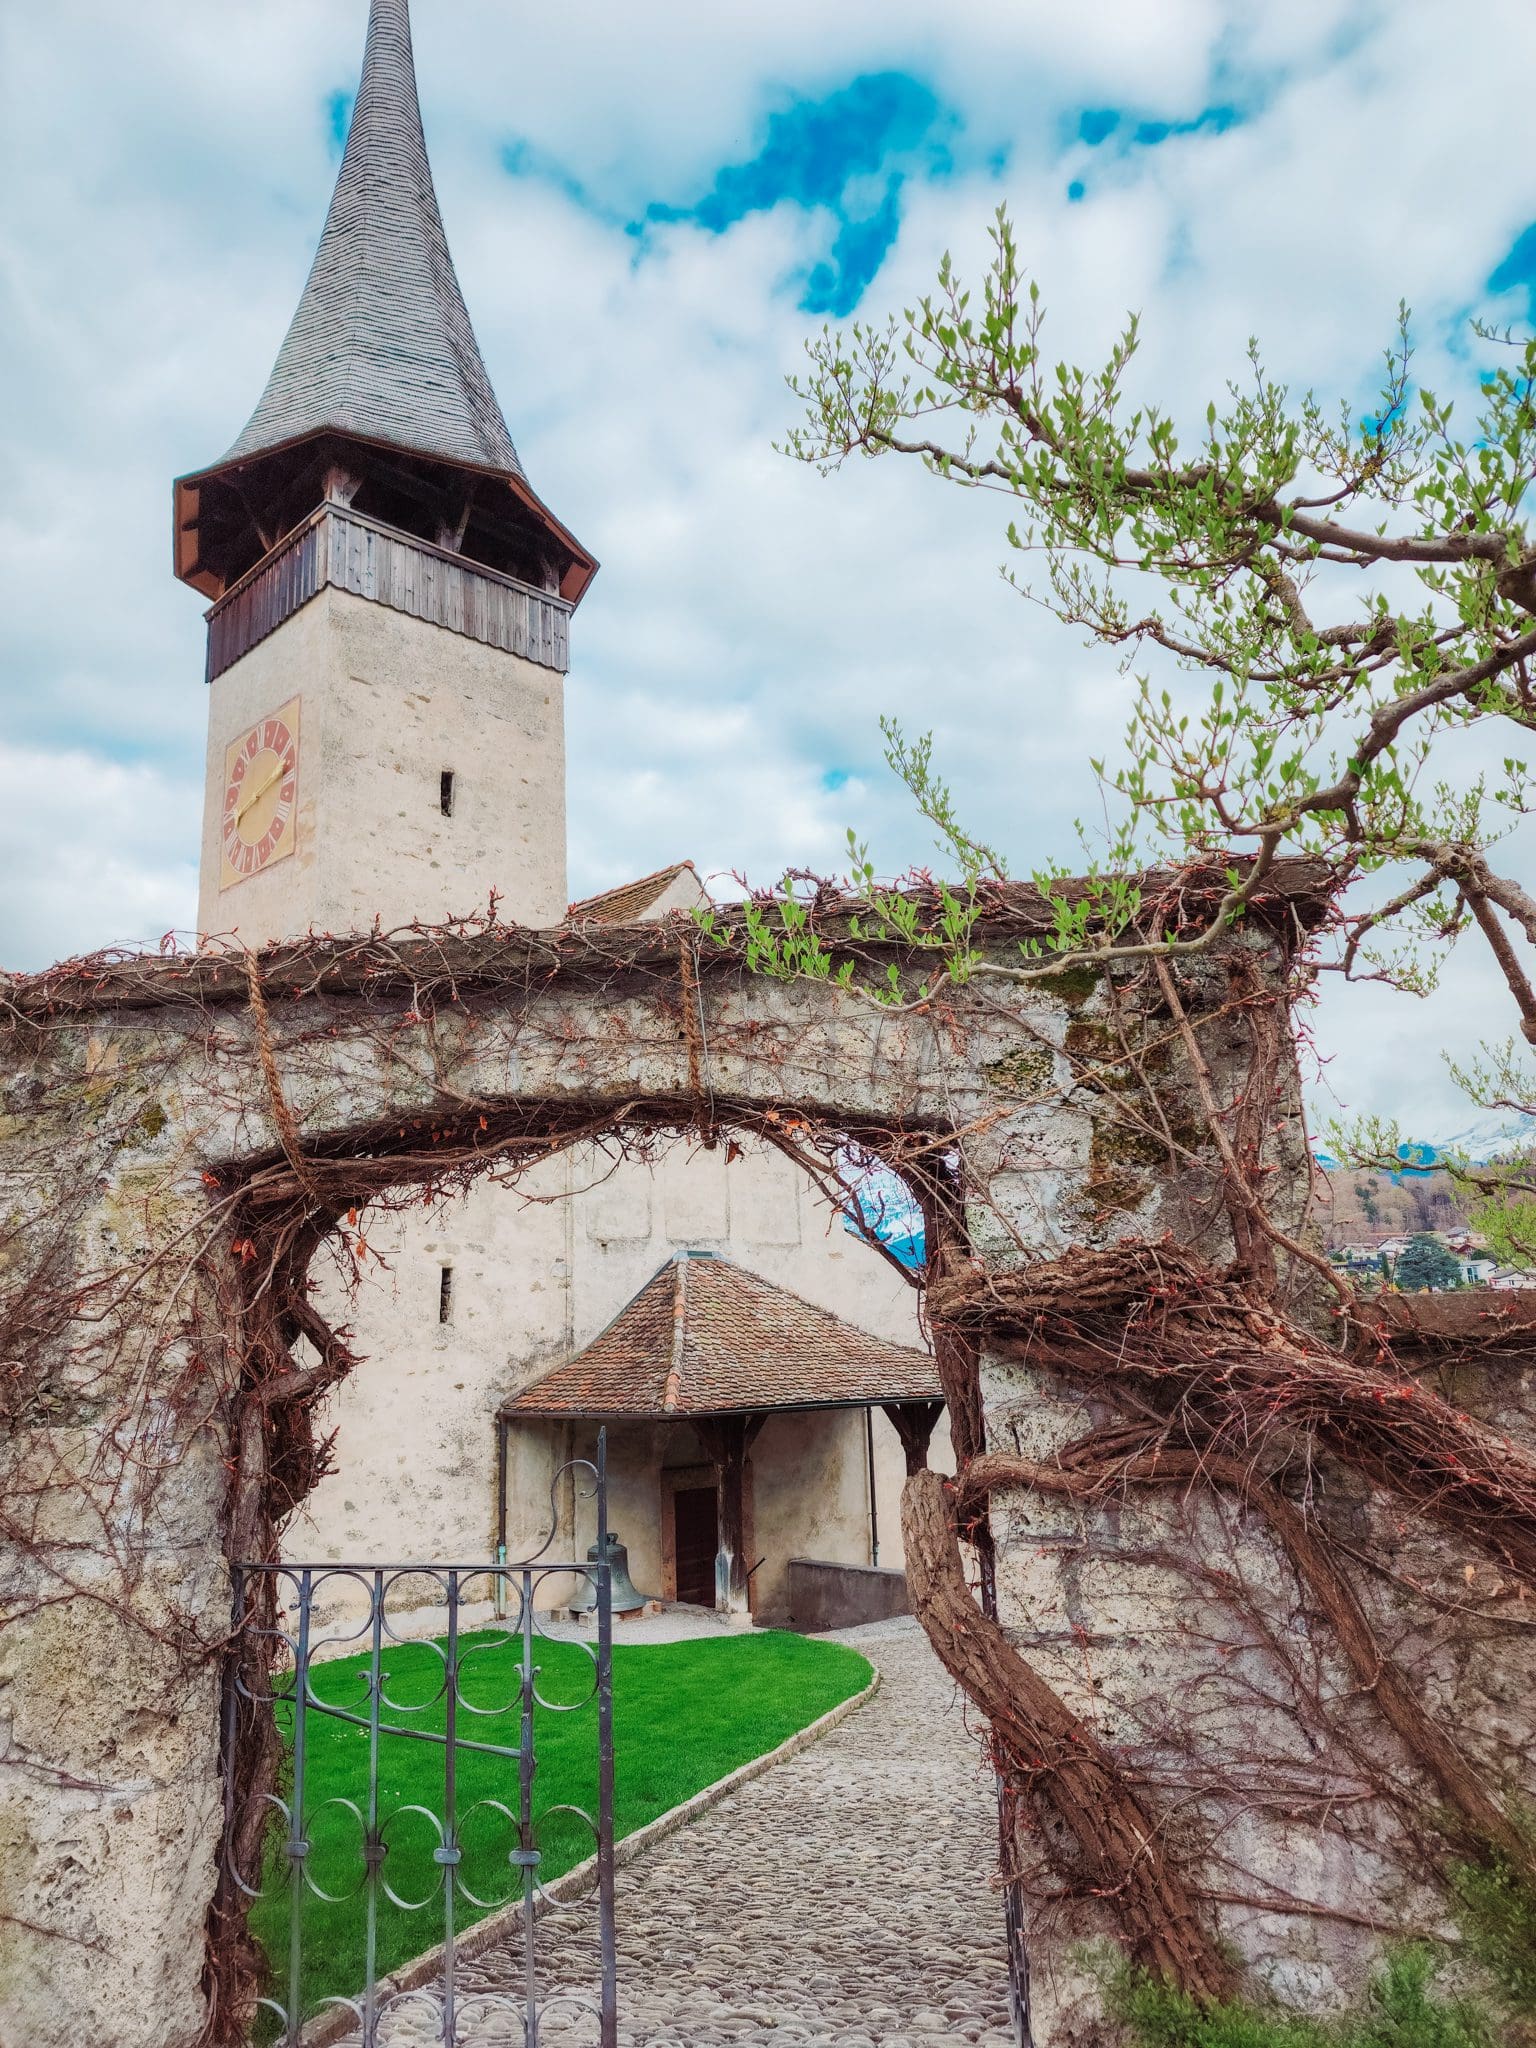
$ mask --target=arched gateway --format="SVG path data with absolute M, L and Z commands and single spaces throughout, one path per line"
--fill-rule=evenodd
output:
M 220 1700 L 229 1645 L 229 1564 L 272 1555 L 278 1529 L 314 1483 L 325 1392 L 361 1363 L 317 1309 L 307 1281 L 312 1255 L 371 1205 L 533 1167 L 552 1152 L 611 1134 L 642 1146 L 659 1132 L 759 1135 L 811 1162 L 853 1143 L 886 1158 L 917 1191 L 929 1217 L 929 1292 L 960 1288 L 965 1314 L 933 1322 L 934 1351 L 962 1461 L 992 1440 L 1040 1448 L 1077 1433 L 1076 1399 L 1050 1397 L 1029 1358 L 984 1346 L 988 1283 L 1067 1243 L 1111 1243 L 1126 1230 L 1222 1255 L 1218 1161 L 1188 1113 L 1195 1083 L 1167 1047 L 1153 983 L 1072 973 L 999 999 L 962 990 L 900 1015 L 828 986 L 774 983 L 748 971 L 739 939 L 709 945 L 685 919 L 647 925 L 436 933 L 276 946 L 256 960 L 229 952 L 78 962 L 6 987 L 6 1116 L 0 1135 L 8 1223 L 5 1349 L 13 1414 L 5 1498 L 10 1614 L 4 1653 L 13 1731 L 4 1855 L 16 1919 L 2 1996 L 36 2041 L 95 2038 L 164 2048 L 195 2041 L 239 1947 L 237 1902 L 218 1890 L 228 1782 L 249 1797 L 242 1755 L 221 1755 Z M 1180 976 L 1211 1086 L 1227 1090 L 1264 1045 L 1283 1002 L 1283 966 L 1309 907 L 1306 876 L 1281 876 L 1251 929 Z M 1174 1171 L 1126 1121 L 1125 1090 L 1094 1081 L 1110 1045 L 1151 1043 L 1166 1104 L 1185 1103 Z M 1013 1519 L 1008 1489 L 993 1504 L 1003 1616 L 1037 1615 L 1050 1573 L 1079 1567 Z M 1263 1143 L 1296 1220 L 1307 1193 L 1292 1071 L 1282 1060 Z M 978 937 L 1001 963 L 1047 919 L 1030 890 L 999 891 Z M 847 940 L 878 969 L 922 970 L 894 948 Z M 849 905 L 826 904 L 825 932 L 847 938 Z M 1137 1658 L 1123 1648 L 1108 1662 L 1131 1688 Z M 1252 983 L 1241 1006 L 1226 1001 L 1234 972 Z

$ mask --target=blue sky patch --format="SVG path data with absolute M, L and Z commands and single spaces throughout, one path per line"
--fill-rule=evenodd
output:
M 1121 116 L 1116 109 L 1092 109 L 1081 112 L 1077 131 L 1081 140 L 1091 146 L 1098 146 L 1108 139 L 1119 124 Z
M 839 211 L 854 178 L 902 173 L 894 160 L 909 159 L 929 141 L 941 118 L 939 104 L 929 87 L 905 73 L 866 74 L 820 99 L 798 98 L 769 117 L 762 146 L 753 158 L 718 170 L 711 191 L 691 206 L 651 205 L 646 218 L 659 221 L 692 220 L 715 232 L 722 232 L 754 212 L 767 210 L 785 200 Z
M 842 219 L 828 259 L 815 265 L 807 276 L 800 303 L 803 310 L 814 315 L 842 317 L 851 312 L 868 283 L 872 280 L 900 231 L 900 177 L 888 179 L 883 199 L 874 213 L 861 220 Z
M 1525 293 L 1531 316 L 1536 319 L 1536 222 L 1521 233 L 1505 256 L 1489 275 L 1487 288 L 1495 294 L 1518 290 Z
M 842 318 L 853 310 L 899 233 L 901 189 L 909 176 L 943 177 L 955 167 L 951 143 L 959 123 L 924 82 L 903 72 L 865 74 L 820 98 L 798 97 L 769 116 L 759 150 L 749 159 L 721 167 L 705 195 L 688 205 L 654 202 L 637 227 L 691 221 L 713 233 L 721 234 L 751 215 L 786 203 L 832 212 L 838 225 L 830 253 L 804 277 L 801 307 L 810 313 Z
M 1202 133 L 1223 134 L 1248 116 L 1234 101 L 1208 106 L 1192 117 L 1184 119 L 1133 119 L 1130 110 L 1111 108 L 1083 109 L 1077 117 L 1077 139 L 1095 149 L 1115 139 L 1115 153 L 1159 146 L 1170 139 Z
M 1173 137 L 1205 132 L 1220 134 L 1227 132 L 1240 118 L 1237 109 L 1232 104 L 1207 107 L 1192 119 L 1180 121 L 1144 121 L 1137 124 L 1131 139 L 1136 146 L 1154 147 Z
M 512 177 L 534 177 L 551 186 L 583 210 L 610 225 L 623 225 L 623 216 L 618 210 L 604 203 L 586 184 L 550 153 L 541 149 L 524 139 L 516 139 L 502 148 L 503 169 Z
M 833 767 L 826 770 L 821 777 L 821 787 L 828 792 L 836 792 L 845 787 L 851 779 L 852 770 L 841 767 Z
M 326 110 L 328 133 L 334 155 L 339 158 L 344 152 L 355 103 L 355 93 L 348 90 L 336 90 L 329 95 L 326 102 Z
M 637 213 L 623 213 L 567 167 L 525 140 L 506 145 L 501 158 L 507 175 L 542 179 L 606 225 L 622 227 L 644 249 L 653 229 L 691 223 L 720 236 L 745 220 L 786 203 L 832 216 L 832 235 L 826 254 L 796 278 L 803 311 L 837 319 L 853 311 L 894 243 L 901 225 L 903 190 L 909 179 L 941 179 L 954 172 L 961 135 L 961 121 L 922 80 L 903 71 L 866 73 L 820 96 L 792 95 L 765 118 L 754 154 L 719 167 L 699 196 L 686 201 L 654 200 Z M 994 147 L 986 162 L 999 169 L 1007 153 Z

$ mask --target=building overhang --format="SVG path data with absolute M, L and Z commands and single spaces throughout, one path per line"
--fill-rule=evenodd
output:
M 325 494 L 322 476 L 329 458 L 355 456 L 362 486 L 372 478 L 444 503 L 477 502 L 482 516 L 496 524 L 521 525 L 542 541 L 558 568 L 558 595 L 574 609 L 595 577 L 600 563 L 521 477 L 498 468 L 467 463 L 334 426 L 319 426 L 249 456 L 220 462 L 177 478 L 173 486 L 174 571 L 177 577 L 215 602 L 315 510 Z M 307 473 L 315 472 L 314 488 L 306 490 Z
M 870 1392 L 858 1397 L 797 1402 L 765 1398 L 749 1406 L 665 1411 L 635 1407 L 575 1409 L 524 1403 L 515 1395 L 504 1402 L 498 1412 L 503 1421 L 588 1421 L 601 1424 L 686 1423 L 734 1417 L 862 1411 L 869 1408 L 926 1408 L 943 1404 L 942 1390 L 936 1385 L 930 1394 Z

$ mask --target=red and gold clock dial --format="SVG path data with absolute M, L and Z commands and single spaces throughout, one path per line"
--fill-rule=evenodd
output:
M 224 798 L 221 819 L 221 886 L 230 887 L 295 851 L 299 755 L 299 701 L 296 697 L 243 733 L 226 749 Z

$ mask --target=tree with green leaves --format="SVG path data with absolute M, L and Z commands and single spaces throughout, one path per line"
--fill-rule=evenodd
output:
M 1526 499 L 1536 473 L 1536 343 L 1478 329 L 1491 354 L 1476 416 L 1463 428 L 1452 403 L 1415 384 L 1407 311 L 1386 353 L 1380 398 L 1365 422 L 1268 376 L 1258 350 L 1189 433 L 1167 410 L 1129 395 L 1140 330 L 1133 316 L 1094 369 L 1049 359 L 1039 287 L 1024 275 L 1008 215 L 999 212 L 979 297 L 944 259 L 936 291 L 899 319 L 819 334 L 793 387 L 807 408 L 787 451 L 830 472 L 852 457 L 907 457 L 947 484 L 1001 496 L 1015 587 L 1139 675 L 1121 754 L 1094 763 L 1111 821 L 1107 841 L 1085 846 L 1090 888 L 1065 892 L 1059 868 L 1033 877 L 1055 905 L 1056 932 L 1009 964 L 982 960 L 965 942 L 979 887 L 1005 869 L 999 853 L 967 834 L 927 741 L 885 722 L 888 759 L 935 828 L 953 878 L 922 938 L 955 981 L 982 974 L 1026 981 L 1080 960 L 1148 951 L 1138 875 L 1151 868 L 1214 871 L 1226 880 L 1214 913 L 1149 942 L 1167 958 L 1204 950 L 1241 915 L 1279 858 L 1298 855 L 1323 866 L 1333 908 L 1313 971 L 1425 991 L 1447 949 L 1471 934 L 1488 947 L 1509 994 L 1516 1030 L 1456 1075 L 1477 1102 L 1535 1118 L 1536 991 L 1536 900 L 1500 842 L 1536 805 L 1528 748 L 1536 723 L 1536 546 Z M 772 972 L 858 976 L 796 923 L 794 882 L 752 912 L 757 963 Z M 1506 1254 L 1536 1256 L 1536 1167 L 1520 1159 L 1491 1170 L 1456 1161 L 1493 1213 L 1493 1230 Z M 869 899 L 873 926 L 893 932 L 914 914 L 850 837 L 853 885 Z M 1374 1124 L 1352 1134 L 1353 1157 L 1393 1159 L 1397 1133 Z M 893 1004 L 905 993 L 894 986 L 866 992 Z
M 1414 1234 L 1396 1261 L 1393 1276 L 1399 1291 L 1412 1292 L 1454 1288 L 1462 1282 L 1461 1264 L 1439 1238 L 1428 1232 Z
M 1415 386 L 1406 314 L 1388 351 L 1380 401 L 1366 423 L 1279 386 L 1257 355 L 1187 434 L 1168 411 L 1130 397 L 1134 318 L 1092 371 L 1046 358 L 1041 301 L 1000 213 L 987 277 L 973 296 L 945 259 L 936 292 L 901 319 L 813 339 L 789 453 L 831 472 L 853 456 L 916 460 L 942 482 L 1002 497 L 1015 587 L 1139 675 L 1122 753 L 1095 763 L 1109 826 L 1078 860 L 1010 893 L 1003 855 L 971 833 L 925 737 L 883 722 L 888 760 L 935 831 L 946 873 L 889 883 L 855 837 L 840 882 L 795 872 L 705 929 L 768 975 L 833 981 L 854 1000 L 943 1019 L 964 994 L 1017 1046 L 993 1068 L 1004 1100 L 1015 1090 L 1047 1133 L 1053 1099 L 1102 1105 L 1086 1166 L 1050 1227 L 1061 1249 L 1015 1235 L 1000 1264 L 976 1252 L 986 1191 L 929 1184 L 933 1232 L 924 1299 L 951 1414 L 956 1475 L 909 1474 L 901 1519 L 913 1609 L 952 1676 L 986 1718 L 1012 1833 L 1053 1912 L 1075 1897 L 1101 1902 L 1146 2003 L 1140 2039 L 1279 2040 L 1288 2026 L 1242 2004 L 1244 1968 L 1212 1909 L 1225 1894 L 1204 1886 L 1178 1820 L 1158 1811 L 1143 1757 L 1100 1739 L 1019 1639 L 977 1603 L 960 1545 L 969 1536 L 987 1574 L 997 1497 L 1070 1505 L 1088 1530 L 1105 1502 L 1169 1487 L 1244 1504 L 1427 1789 L 1412 1805 L 1426 1869 L 1453 1853 L 1514 1927 L 1536 1915 L 1536 1846 L 1517 1804 L 1377 1632 L 1316 1473 L 1333 1460 L 1384 1506 L 1377 1537 L 1391 1551 L 1411 1517 L 1452 1564 L 1467 1540 L 1527 1589 L 1536 1587 L 1536 1446 L 1445 1401 L 1393 1348 L 1427 1329 L 1422 1308 L 1363 1298 L 1279 1213 L 1301 1177 L 1271 1141 L 1288 1123 L 1284 1006 L 1265 1014 L 1253 974 L 1261 946 L 1305 983 L 1322 972 L 1425 990 L 1446 950 L 1469 936 L 1487 945 L 1508 990 L 1516 1029 L 1461 1076 L 1477 1099 L 1536 1114 L 1536 902 L 1500 842 L 1536 804 L 1521 748 L 1536 725 L 1536 539 L 1521 514 L 1536 471 L 1536 342 L 1518 347 L 1483 380 L 1478 416 L 1463 439 L 1449 403 Z M 1086 1426 L 1050 1450 L 986 1438 L 982 1343 L 1013 1350 Z M 1134 1233 L 1148 1211 L 1118 1196 L 1120 1167 L 1146 1160 L 1207 1182 L 1225 1236 L 1189 1243 Z M 1517 1159 L 1476 1182 L 1506 1231 L 1536 1252 L 1536 1172 Z M 1308 910 L 1282 948 L 1264 905 L 1304 875 Z M 1378 1125 L 1358 1132 L 1351 1163 L 1400 1169 L 1397 1132 Z M 1287 1666 L 1298 1713 L 1330 1718 L 1309 1677 Z M 1248 1050 L 1219 1080 L 1206 1049 L 1226 1030 Z M 1455 2016 L 1436 2006 L 1413 2039 L 1449 2041 Z M 1221 1778 L 1196 1737 L 1192 1783 Z M 1050 1002 L 1071 1021 L 1051 1034 L 1037 1014 Z M 1407 1270 L 1444 1271 L 1425 1246 Z M 1476 770 L 1498 738 L 1503 770 Z

